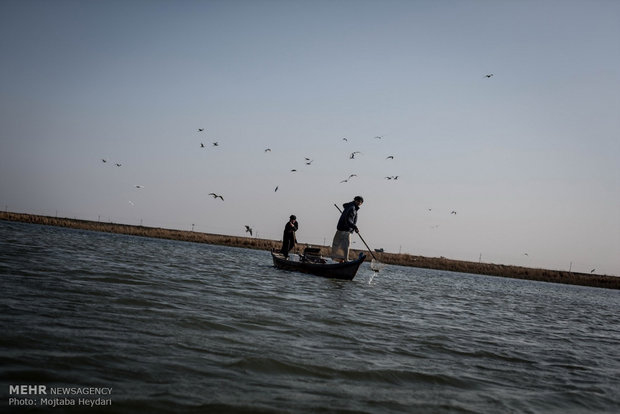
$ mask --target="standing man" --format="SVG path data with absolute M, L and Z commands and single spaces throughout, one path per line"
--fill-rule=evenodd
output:
M 283 235 L 283 242 L 281 250 L 282 255 L 288 258 L 288 254 L 290 250 L 292 250 L 296 242 L 296 238 L 295 233 L 298 229 L 298 223 L 295 215 L 291 215 L 289 221 L 286 223 Z
M 362 196 L 356 196 L 353 201 L 343 204 L 343 210 L 337 225 L 337 230 L 334 236 L 332 247 L 332 258 L 337 261 L 342 262 L 348 261 L 351 233 L 354 232 L 359 232 L 357 225 L 356 227 L 357 217 L 357 212 L 364 201 Z

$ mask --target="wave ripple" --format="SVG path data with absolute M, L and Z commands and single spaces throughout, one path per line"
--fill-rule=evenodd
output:
M 113 412 L 175 413 L 180 412 L 257 413 L 527 413 L 620 412 L 620 356 L 619 291 L 389 266 L 376 275 L 365 264 L 353 282 L 335 281 L 273 269 L 267 252 L 12 223 L 0 222 L 0 319 L 3 329 L 0 351 L 2 398 L 7 401 L 9 384 L 44 384 L 48 386 L 113 387 Z

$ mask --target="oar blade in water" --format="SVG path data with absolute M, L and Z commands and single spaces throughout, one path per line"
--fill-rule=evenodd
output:
M 380 272 L 378 271 L 382 270 L 385 265 L 385 264 L 378 261 L 374 259 L 373 258 L 370 265 L 371 269 L 375 272 Z

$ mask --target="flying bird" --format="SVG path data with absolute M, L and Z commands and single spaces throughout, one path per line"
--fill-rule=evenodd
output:
M 142 189 L 145 187 L 141 185 L 135 185 L 135 188 Z
M 245 226 L 245 231 L 249 233 L 250 233 L 251 237 L 252 235 L 252 228 L 250 226 L 246 225 Z
M 377 139 L 381 139 L 384 137 L 382 136 L 376 136 L 373 138 Z
M 107 163 L 107 160 L 106 159 L 102 159 L 100 160 L 104 163 Z
M 451 211 L 450 215 L 451 214 L 457 215 L 456 214 L 458 213 L 455 211 Z
M 198 128 L 198 132 L 203 132 L 204 130 L 204 128 Z
M 209 195 L 211 195 L 214 199 L 219 198 L 223 201 L 224 201 L 224 198 L 220 195 L 218 195 L 214 193 L 209 193 Z
M 263 151 L 266 152 L 271 152 L 271 149 L 269 148 L 267 148 Z
M 348 178 L 341 181 L 340 183 L 344 183 L 348 182 L 351 178 L 356 177 L 358 176 L 355 174 L 350 174 Z
M 341 139 L 344 141 L 347 141 L 348 143 L 348 139 L 346 137 Z
M 390 159 L 394 159 L 394 157 L 395 156 L 391 155 L 385 158 L 387 159 L 385 160 Z
M 361 152 L 357 151 L 355 151 L 351 153 L 350 158 L 350 159 L 354 159 L 356 155 L 357 154 L 361 154 Z
M 211 145 L 215 146 L 219 146 L 219 143 L 217 142 L 213 142 L 213 144 Z
M 592 269 L 590 272 L 590 273 L 594 273 L 596 269 Z
M 290 172 L 297 172 L 297 170 L 295 169 L 291 169 Z
M 276 192 L 277 192 L 279 187 L 280 186 L 276 186 L 275 190 L 273 191 Z
M 488 74 L 484 76 L 487 78 L 490 78 L 494 76 L 494 74 L 490 73 L 492 74 Z
M 200 146 L 201 148 L 205 148 L 204 142 L 203 144 L 201 141 Z
M 313 161 L 314 160 L 311 160 L 307 158 L 306 159 L 306 165 L 311 165 Z
M 115 166 L 120 167 L 123 165 L 119 163 L 115 163 Z

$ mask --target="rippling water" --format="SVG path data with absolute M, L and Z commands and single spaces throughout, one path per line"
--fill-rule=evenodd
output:
M 6 408 L 11 384 L 41 384 L 47 387 L 111 387 L 110 406 L 99 408 L 109 412 L 420 413 L 563 413 L 620 412 L 620 291 L 390 266 L 375 275 L 365 263 L 353 282 L 337 281 L 273 269 L 268 252 L 5 222 L 0 222 L 0 319 L 3 333 L 0 340 L 1 399 Z M 16 412 L 29 411 L 25 406 L 10 406 Z M 32 399 L 41 407 L 39 395 Z

